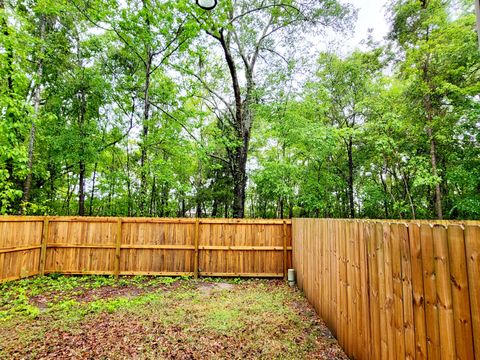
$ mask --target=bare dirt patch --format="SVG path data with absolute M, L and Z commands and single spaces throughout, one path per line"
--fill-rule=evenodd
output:
M 234 289 L 235 285 L 230 283 L 226 283 L 217 282 L 213 283 L 204 283 L 200 284 L 197 288 L 197 290 L 206 295 L 210 295 L 215 292 L 222 291 L 229 291 Z

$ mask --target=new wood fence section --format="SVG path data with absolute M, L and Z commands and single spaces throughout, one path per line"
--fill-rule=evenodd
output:
M 256 277 L 284 277 L 287 269 L 292 266 L 291 220 L 184 219 L 124 218 L 58 217 L 0 217 L 0 282 L 46 273 L 82 274 L 141 275 L 170 275 Z
M 478 222 L 454 223 L 450 222 L 436 223 L 419 222 L 401 223 L 382 221 L 321 220 L 317 219 L 294 219 L 292 223 L 293 249 L 293 261 L 299 285 L 351 358 L 366 359 L 480 359 L 480 227 Z

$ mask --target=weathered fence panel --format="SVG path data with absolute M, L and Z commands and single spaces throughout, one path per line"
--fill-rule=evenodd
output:
M 348 355 L 355 359 L 480 359 L 480 223 L 472 221 L 464 222 L 415 222 L 294 219 L 292 223 L 293 245 L 293 263 L 297 273 L 298 284 L 319 314 L 326 322 Z
M 188 219 L 63 217 L 0 217 L 0 282 L 45 273 L 133 275 L 164 275 L 284 277 L 292 262 L 291 220 Z

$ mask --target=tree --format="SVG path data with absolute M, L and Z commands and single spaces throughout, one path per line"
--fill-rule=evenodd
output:
M 428 138 L 432 180 L 436 217 L 441 220 L 444 215 L 444 205 L 442 199 L 445 188 L 445 183 L 442 174 L 446 170 L 440 168 L 443 154 L 439 154 L 439 147 L 442 141 L 442 133 L 447 127 L 452 127 L 459 118 L 455 113 L 456 107 L 450 105 L 460 97 L 467 96 L 471 90 L 470 86 L 479 80 L 473 76 L 465 76 L 458 71 L 462 69 L 473 69 L 478 63 L 478 55 L 473 48 L 475 34 L 471 26 L 474 20 L 473 16 L 463 16 L 455 21 L 449 21 L 449 2 L 438 0 L 408 2 L 398 1 L 393 3 L 392 8 L 393 27 L 389 37 L 396 41 L 404 53 L 405 59 L 401 67 L 401 77 L 408 81 L 409 85 L 406 92 L 406 99 L 412 103 L 415 119 L 421 123 Z M 452 32 L 453 27 L 456 31 Z
M 335 132 L 344 145 L 347 165 L 347 172 L 340 169 L 340 173 L 347 184 L 347 189 L 349 217 L 355 218 L 355 196 L 354 185 L 356 168 L 354 158 L 355 144 L 358 140 L 358 129 L 365 121 L 366 114 L 365 101 L 371 94 L 375 74 L 380 70 L 379 51 L 369 53 L 355 52 L 345 59 L 341 59 L 333 54 L 321 54 L 319 61 L 318 81 L 310 85 L 311 91 L 316 92 L 312 96 L 322 104 L 321 113 L 321 120 L 330 125 L 331 131 Z M 339 159 L 335 159 L 335 163 L 340 163 Z
M 269 61 L 274 57 L 279 57 L 288 64 L 294 54 L 287 50 L 285 54 L 281 53 L 280 48 L 288 49 L 293 43 L 301 40 L 306 32 L 315 32 L 326 27 L 341 28 L 347 20 L 350 11 L 348 7 L 343 7 L 336 1 L 226 1 L 216 8 L 214 18 L 204 14 L 197 17 L 199 23 L 209 36 L 220 46 L 231 81 L 230 92 L 233 99 L 233 104 L 218 95 L 226 109 L 227 123 L 233 130 L 229 133 L 233 136 L 234 146 L 228 149 L 228 161 L 234 185 L 233 217 L 245 217 L 245 200 L 247 181 L 247 161 L 252 128 L 255 116 L 254 111 L 255 104 L 259 103 L 262 93 L 262 87 L 266 88 L 269 71 L 279 69 L 269 69 Z M 256 70 L 261 67 L 263 75 L 256 74 Z M 263 60 L 264 64 L 259 65 Z

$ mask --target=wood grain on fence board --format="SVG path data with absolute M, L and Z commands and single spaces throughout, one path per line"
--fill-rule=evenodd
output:
M 294 265 L 304 293 L 352 359 L 480 359 L 480 227 L 478 223 L 408 221 L 293 219 L 292 229 Z

